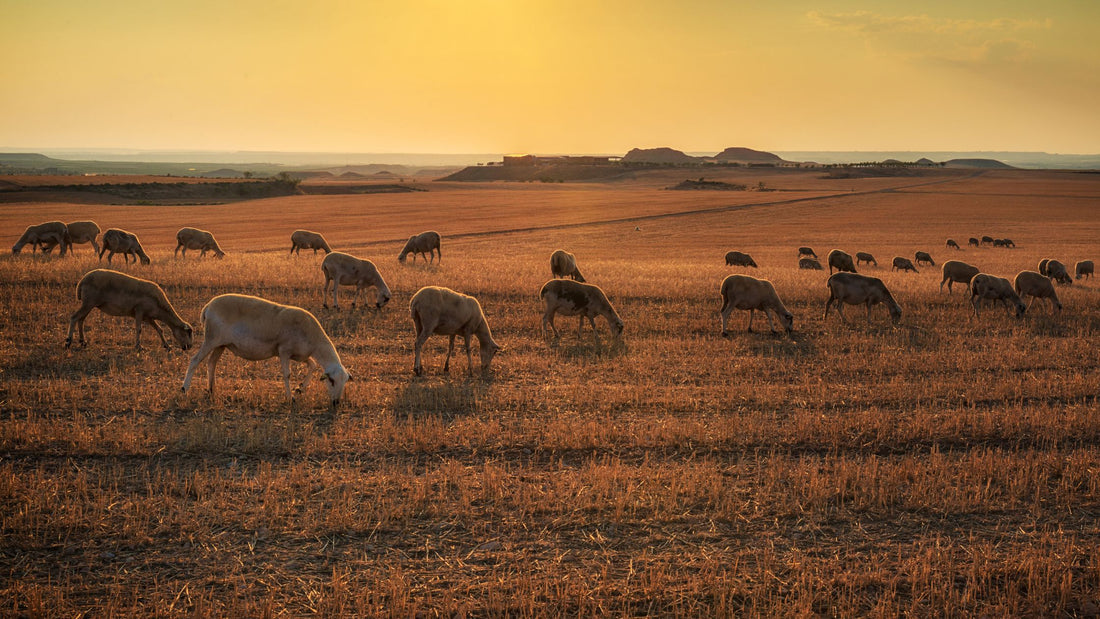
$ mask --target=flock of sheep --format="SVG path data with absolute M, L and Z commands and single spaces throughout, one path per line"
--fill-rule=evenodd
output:
M 345 384 L 351 377 L 316 316 L 304 309 L 241 294 L 222 294 L 207 303 L 199 315 L 205 330 L 204 342 L 191 359 L 181 388 L 185 393 L 199 364 L 206 361 L 209 392 L 214 390 L 216 364 L 226 349 L 249 361 L 279 357 L 287 398 L 294 399 L 289 380 L 291 360 L 321 368 L 333 408 L 340 402 Z M 81 306 L 71 315 L 66 347 L 71 347 L 75 330 L 81 346 L 85 346 L 84 321 L 93 308 L 110 315 L 132 317 L 135 322 L 135 348 L 140 348 L 141 327 L 146 323 L 156 331 L 166 349 L 170 347 L 158 322 L 168 326 L 181 349 L 191 349 L 194 329 L 178 315 L 159 284 L 112 270 L 94 269 L 83 276 L 76 287 Z M 412 296 L 410 310 L 415 332 L 414 373 L 422 375 L 421 349 L 431 334 L 450 336 L 444 371 L 448 371 L 456 337 L 462 335 L 470 373 L 474 370 L 469 338 L 478 338 L 482 371 L 486 371 L 502 347 L 495 341 L 478 300 L 444 287 L 426 286 Z M 942 265 L 943 278 L 939 286 L 966 283 L 976 315 L 984 301 L 1001 302 L 1019 317 L 1025 313 L 1024 297 L 1049 299 L 1055 311 L 1062 308 L 1052 283 L 1072 284 L 1063 262 L 1045 258 L 1036 271 L 1020 271 L 1012 281 L 982 272 L 963 261 L 949 260 Z M 579 336 L 587 319 L 596 335 L 595 317 L 603 316 L 616 339 L 624 332 L 622 320 L 600 287 L 585 282 L 574 255 L 559 249 L 550 256 L 552 278 L 539 291 L 545 306 L 541 330 L 559 335 L 553 319 L 558 315 L 579 317 Z M 27 244 L 48 254 L 58 245 L 62 256 L 76 244 L 91 243 L 100 258 L 121 252 L 126 262 L 150 263 L 136 235 L 113 227 L 102 234 L 102 248 L 96 241 L 100 228 L 92 221 L 69 223 L 49 222 L 29 227 L 12 249 L 15 255 Z M 339 308 L 338 287 L 355 286 L 354 307 L 363 288 L 376 288 L 376 307 L 380 309 L 393 297 L 373 262 L 335 251 L 319 233 L 298 229 L 291 236 L 291 255 L 303 249 L 323 250 L 323 306 L 327 308 L 330 283 L 334 308 Z M 829 297 L 825 305 L 825 318 L 834 306 L 844 322 L 843 305 L 866 305 L 869 320 L 872 306 L 884 303 L 896 324 L 903 312 L 882 280 L 855 272 L 857 264 L 878 264 L 871 254 L 857 251 L 856 258 L 836 248 L 827 255 Z M 785 307 L 770 281 L 734 273 L 721 282 L 721 335 L 728 336 L 728 320 L 734 309 L 750 311 L 747 330 L 751 331 L 755 311 L 762 311 L 775 333 L 772 313 L 789 334 L 793 329 L 793 315 Z M 225 255 L 210 232 L 185 227 L 178 232 L 175 256 L 190 249 L 221 258 Z M 411 236 L 397 258 L 404 263 L 409 253 L 431 262 L 441 258 L 440 234 L 430 231 Z M 812 247 L 798 248 L 799 268 L 823 270 Z M 733 250 L 725 255 L 726 265 L 758 267 L 750 255 Z M 970 244 L 1015 247 L 1010 239 L 970 238 Z M 1087 260 L 1076 263 L 1076 279 L 1093 275 L 1093 261 Z M 894 257 L 892 269 L 917 272 L 908 258 Z M 917 251 L 916 264 L 936 265 L 929 253 Z M 959 249 L 958 244 L 949 239 L 946 246 Z

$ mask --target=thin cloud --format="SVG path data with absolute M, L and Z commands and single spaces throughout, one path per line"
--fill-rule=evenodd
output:
M 810 20 L 820 26 L 868 34 L 875 34 L 895 32 L 942 34 L 1004 33 L 1048 29 L 1052 27 L 1052 20 L 1025 20 L 1006 18 L 998 18 L 986 21 L 967 19 L 936 18 L 926 14 L 897 16 L 879 14 L 868 11 L 861 11 L 842 13 L 825 13 L 817 11 L 812 11 L 806 14 Z

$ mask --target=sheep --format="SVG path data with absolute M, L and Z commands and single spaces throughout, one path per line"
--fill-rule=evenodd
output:
M 1011 239 L 1006 238 L 1002 240 L 1005 248 L 1015 248 L 1015 244 Z
M 290 387 L 290 360 L 308 364 L 311 368 L 320 367 L 324 373 L 321 379 L 326 382 L 332 410 L 338 406 L 346 384 L 351 378 L 333 344 L 314 315 L 305 309 L 277 303 L 253 296 L 236 294 L 222 294 L 211 299 L 201 311 L 201 320 L 205 328 L 205 338 L 202 345 L 191 359 L 181 389 L 182 393 L 188 390 L 194 373 L 200 363 L 207 360 L 208 392 L 214 392 L 216 366 L 224 351 L 229 350 L 242 359 L 257 361 L 278 356 L 287 399 L 293 403 L 294 397 Z M 296 391 L 304 390 L 308 374 Z
M 131 256 L 135 256 L 134 260 L 135 264 L 140 257 L 141 264 L 146 265 L 150 264 L 150 259 L 143 249 L 137 236 L 121 229 L 112 228 L 107 230 L 102 237 L 102 247 L 99 253 L 99 260 L 102 260 L 104 253 L 108 253 L 107 260 L 110 265 L 114 253 L 123 253 L 124 261 L 128 263 Z
M 773 313 L 789 335 L 793 329 L 793 316 L 784 305 L 778 296 L 771 282 L 744 275 L 730 275 L 723 280 L 720 289 L 722 304 L 720 311 L 722 320 L 721 336 L 728 337 L 728 319 L 734 309 L 749 310 L 750 313 L 747 330 L 752 333 L 752 323 L 756 309 L 762 311 L 767 318 L 772 332 L 776 333 L 769 309 Z
M 968 246 L 980 247 L 980 242 L 978 238 L 974 237 L 970 237 L 968 241 Z
M 873 264 L 877 267 L 877 261 L 871 253 L 865 252 L 856 252 L 856 264 L 858 265 L 862 263 Z
M 935 266 L 935 263 L 929 253 L 922 251 L 916 251 L 915 254 L 915 263 L 919 265 L 926 262 L 929 266 Z
M 1063 307 L 1056 294 L 1052 282 L 1045 276 L 1037 272 L 1024 270 L 1017 274 L 1014 280 L 1014 289 L 1021 299 L 1030 295 L 1033 299 L 1026 309 L 1030 310 L 1036 299 L 1045 298 L 1050 299 L 1053 310 L 1060 311 Z
M 1079 280 L 1083 277 L 1090 279 L 1094 272 L 1094 264 L 1092 260 L 1084 260 L 1076 263 L 1075 268 L 1075 278 Z
M 539 292 L 540 296 L 545 302 L 545 309 L 542 321 L 542 331 L 545 336 L 548 325 L 556 338 L 560 335 L 554 324 L 554 316 L 559 313 L 565 316 L 579 316 L 578 338 L 582 335 L 585 317 L 589 320 L 595 337 L 598 339 L 594 318 L 599 315 L 604 317 L 614 338 L 620 338 L 624 328 L 624 323 L 602 290 L 594 285 L 557 279 L 546 282 Z
M 892 270 L 911 271 L 918 274 L 919 272 L 910 260 L 906 258 L 898 256 L 893 258 L 892 263 Z
M 823 268 L 818 260 L 813 258 L 799 258 L 799 269 L 812 270 L 823 270 Z
M 986 235 L 985 235 L 981 237 L 981 245 L 992 244 L 994 241 L 993 237 Z
M 993 244 L 994 247 L 1006 247 L 1006 244 L 1004 239 L 994 239 Z
M 92 221 L 78 221 L 65 224 L 69 235 L 68 242 L 68 250 L 72 253 L 75 249 L 74 244 L 91 243 L 95 254 L 98 254 L 100 248 L 96 239 L 101 230 L 96 223 Z M 49 254 L 58 243 L 51 240 L 46 242 L 40 242 L 39 244 L 43 252 Z
M 955 260 L 948 260 L 941 265 L 943 277 L 940 284 L 941 292 L 945 282 L 948 288 L 948 292 L 952 294 L 952 284 L 956 282 L 969 285 L 970 281 L 980 272 L 978 268 L 964 262 Z
M 373 286 L 377 288 L 376 308 L 381 309 L 391 300 L 391 292 L 384 280 L 373 263 L 368 260 L 363 260 L 342 252 L 332 252 L 325 256 L 321 265 L 321 269 L 325 277 L 325 281 L 322 289 L 323 307 L 327 309 L 327 292 L 330 281 L 332 284 L 332 295 L 334 308 L 339 309 L 337 290 L 340 285 L 355 285 L 356 289 L 352 304 L 353 309 L 363 288 Z
M 170 347 L 156 321 L 160 321 L 169 326 L 176 341 L 183 350 L 187 350 L 192 346 L 193 331 L 191 325 L 184 321 L 172 306 L 161 287 L 153 282 L 111 270 L 95 269 L 84 275 L 77 285 L 77 298 L 82 304 L 71 316 L 65 347 L 71 348 L 75 328 L 78 332 L 81 347 L 87 347 L 84 325 L 87 316 L 96 307 L 109 316 L 133 316 L 135 323 L 135 349 L 141 350 L 140 338 L 143 323 L 151 325 L 160 337 L 162 344 L 167 351 Z
M 832 249 L 826 258 L 830 268 L 830 274 L 832 274 L 834 267 L 841 272 L 847 272 L 856 273 L 856 269 L 853 261 L 851 255 L 837 249 Z
M 60 255 L 64 256 L 69 249 L 70 237 L 67 227 L 62 221 L 52 221 L 40 224 L 28 226 L 22 235 L 12 247 L 12 255 L 19 254 L 24 246 L 28 244 L 32 244 L 32 253 L 35 253 L 41 245 L 44 253 L 48 253 L 45 246 L 61 245 Z
M 410 237 L 398 257 L 399 262 L 405 263 L 407 254 L 412 253 L 414 263 L 417 254 L 430 256 L 430 263 L 434 262 L 436 252 L 438 252 L 440 262 L 441 264 L 441 238 L 438 232 L 432 231 L 427 231 Z
M 312 249 L 315 255 L 318 250 L 322 250 L 327 254 L 332 252 L 331 247 L 321 234 L 314 232 L 300 229 L 293 232 L 291 236 L 292 245 L 289 253 L 300 255 L 300 249 Z
M 1051 259 L 1043 259 L 1038 263 L 1037 268 L 1038 272 L 1044 276 L 1048 276 L 1048 272 L 1047 267 Z
M 728 266 L 740 266 L 757 268 L 757 265 L 750 255 L 739 251 L 731 251 L 725 254 L 725 264 Z
M 553 252 L 550 258 L 550 266 L 553 277 L 570 277 L 574 280 L 582 283 L 586 281 L 577 267 L 575 257 L 573 254 L 560 249 Z
M 470 336 L 478 337 L 482 372 L 487 372 L 494 356 L 503 349 L 493 338 L 487 320 L 477 299 L 443 287 L 427 286 L 420 289 L 410 300 L 410 310 L 415 331 L 414 354 L 414 375 L 422 376 L 421 353 L 424 344 L 431 334 L 450 335 L 448 352 L 443 371 L 448 372 L 456 336 L 461 335 L 464 339 L 470 375 L 474 375 L 470 345 Z M 586 285 L 564 280 L 553 280 L 578 285 Z
M 871 320 L 871 307 L 875 304 L 882 303 L 886 305 L 893 321 L 896 325 L 900 320 L 902 311 L 883 282 L 879 279 L 854 273 L 840 272 L 830 276 L 827 282 L 827 288 L 831 291 L 825 307 L 825 318 L 827 318 L 830 307 L 835 302 L 836 308 L 843 321 L 847 322 L 846 318 L 843 313 L 843 304 L 866 304 L 868 319 Z
M 951 248 L 953 248 L 957 250 L 961 250 L 961 249 L 959 245 L 955 240 L 951 239 L 947 239 L 946 243 L 946 247 Z
M 800 258 L 803 256 L 809 256 L 815 259 L 819 258 L 812 248 L 804 246 L 798 248 L 798 257 Z
M 1057 260 L 1051 259 L 1046 266 L 1046 276 L 1058 283 L 1066 285 L 1072 285 L 1073 280 L 1068 274 L 1067 270 L 1064 264 Z
M 224 259 L 225 253 L 220 247 L 210 232 L 188 227 L 179 230 L 176 235 L 177 243 L 174 253 L 175 256 L 182 249 L 182 253 L 185 258 L 187 249 L 200 250 L 200 258 L 205 256 L 208 251 L 213 250 L 215 258 Z
M 1017 319 L 1022 317 L 1027 309 L 1017 293 L 1007 279 L 983 273 L 977 273 L 971 280 L 968 287 L 971 291 L 971 302 L 974 308 L 976 317 L 980 315 L 979 308 L 982 300 L 989 300 L 990 302 L 1001 301 L 1010 312 L 1015 306 Z

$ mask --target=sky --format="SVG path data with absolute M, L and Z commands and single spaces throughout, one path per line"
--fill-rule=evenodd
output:
M 730 145 L 769 150 L 884 150 L 1100 152 L 1100 3 L 1093 0 L 850 1 L 630 0 L 395 0 L 231 1 L 0 0 L 0 147 L 427 153 L 624 153 L 631 148 L 667 146 L 690 152 L 717 152 Z

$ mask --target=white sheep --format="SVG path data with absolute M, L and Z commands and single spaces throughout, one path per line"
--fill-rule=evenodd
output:
M 108 253 L 107 260 L 110 265 L 114 253 L 121 253 L 124 257 L 124 262 L 128 263 L 131 256 L 136 264 L 140 257 L 141 264 L 146 265 L 150 264 L 150 259 L 143 249 L 137 236 L 132 233 L 120 229 L 112 228 L 104 232 L 102 239 L 102 247 L 99 253 L 99 257 L 101 261 L 104 253 Z
M 579 316 L 578 338 L 582 333 L 585 317 L 589 320 L 595 337 L 598 338 L 594 318 L 603 315 L 614 338 L 619 338 L 623 332 L 624 324 L 605 294 L 598 286 L 567 280 L 554 280 L 547 281 L 540 291 L 540 297 L 545 301 L 545 309 L 542 322 L 542 330 L 545 335 L 548 325 L 555 337 L 560 336 L 554 322 L 555 315 L 559 313 L 565 316 Z
M 767 318 L 772 332 L 776 332 L 769 309 L 775 315 L 788 334 L 793 330 L 793 316 L 782 303 L 770 281 L 743 275 L 730 275 L 723 280 L 720 289 L 722 300 L 721 312 L 722 325 L 721 336 L 728 337 L 728 319 L 734 309 L 750 311 L 747 329 L 750 333 L 755 311 L 761 310 Z
M 1033 298 L 1026 308 L 1031 309 L 1037 299 L 1043 298 L 1050 299 L 1053 311 L 1060 311 L 1063 306 L 1058 298 L 1051 280 L 1039 273 L 1025 270 L 1017 274 L 1014 280 L 1013 288 L 1022 299 L 1029 296 Z
M 942 264 L 941 268 L 943 276 L 940 285 L 941 292 L 945 282 L 948 288 L 949 293 L 952 293 L 952 283 L 958 282 L 969 285 L 970 281 L 980 272 L 978 268 L 964 262 L 955 260 L 948 260 Z
M 284 305 L 253 296 L 234 294 L 225 294 L 212 298 L 201 311 L 201 319 L 205 327 L 205 340 L 191 360 L 181 390 L 187 391 L 196 368 L 203 360 L 207 361 L 208 391 L 214 393 L 216 364 L 225 350 L 229 350 L 241 358 L 255 361 L 278 357 L 288 401 L 294 399 L 290 384 L 290 360 L 306 363 L 312 368 L 320 367 L 324 373 L 320 380 L 326 381 L 332 409 L 340 403 L 346 383 L 352 378 L 342 363 L 335 347 L 314 315 L 299 307 Z M 297 391 L 302 391 L 306 383 L 304 379 Z
M 356 286 L 355 295 L 352 302 L 352 308 L 356 306 L 361 291 L 365 288 L 373 286 L 377 289 L 376 307 L 381 310 L 391 298 L 391 292 L 384 280 L 373 263 L 368 260 L 363 260 L 342 252 L 331 252 L 322 260 L 321 269 L 326 278 L 322 289 L 323 307 L 328 308 L 327 300 L 328 286 L 332 282 L 332 296 L 334 308 L 339 309 L 337 292 L 340 285 L 351 286 Z
M 292 246 L 289 253 L 300 255 L 300 249 L 312 249 L 315 255 L 318 250 L 322 250 L 327 254 L 332 252 L 331 247 L 321 234 L 315 232 L 304 230 L 297 230 L 292 233 L 291 238 Z
M 835 267 L 839 272 L 847 272 L 856 273 L 856 268 L 851 255 L 841 250 L 832 249 L 827 256 L 827 262 L 829 266 L 830 275 Z
M 847 322 L 846 318 L 843 313 L 843 304 L 849 304 L 854 305 L 865 304 L 867 308 L 868 319 L 871 320 L 871 306 L 882 302 L 887 306 L 892 320 L 895 324 L 899 322 L 902 311 L 883 282 L 879 279 L 854 273 L 841 272 L 830 276 L 827 282 L 827 287 L 830 291 L 830 296 L 826 303 L 824 317 L 827 318 L 830 307 L 835 302 L 837 310 L 843 321 Z
M 971 302 L 974 307 L 976 316 L 980 315 L 979 306 L 984 299 L 991 302 L 1001 301 L 1010 312 L 1015 308 L 1017 318 L 1022 317 L 1026 310 L 1025 306 L 1010 282 L 1006 279 L 983 273 L 975 274 L 968 285 L 971 292 Z
M 47 245 L 51 250 L 54 245 L 61 245 L 60 255 L 64 256 L 69 249 L 70 237 L 67 227 L 62 221 L 52 221 L 40 224 L 28 226 L 12 248 L 12 254 L 19 254 L 25 245 L 31 244 L 33 254 L 41 247 L 45 253 L 50 253 L 46 250 Z
M 438 232 L 432 231 L 427 231 L 416 235 L 411 236 L 403 248 L 398 257 L 399 262 L 405 263 L 407 254 L 413 253 L 413 262 L 415 262 L 417 254 L 430 258 L 430 262 L 434 262 L 437 251 L 441 262 L 441 238 Z
M 586 281 L 576 264 L 575 255 L 560 249 L 553 252 L 550 259 L 550 263 L 552 274 L 555 278 L 560 277 L 570 277 L 574 280 L 582 282 Z
M 99 253 L 100 247 L 96 240 L 100 232 L 99 226 L 94 221 L 78 221 L 66 224 L 68 235 L 68 251 L 73 252 L 76 244 L 80 244 L 91 243 L 95 254 Z M 43 252 L 49 254 L 58 243 L 51 240 L 44 243 L 39 243 Z
M 80 346 L 86 346 L 84 323 L 89 313 L 97 308 L 109 316 L 132 316 L 135 322 L 135 348 L 140 350 L 142 324 L 148 324 L 154 328 L 166 350 L 170 347 L 156 321 L 164 322 L 171 330 L 176 341 L 183 350 L 189 349 L 192 343 L 193 331 L 191 326 L 181 318 L 167 298 L 162 288 L 154 282 L 138 278 L 112 270 L 97 269 L 89 272 L 82 277 L 77 286 L 77 298 L 83 304 L 71 315 L 69 329 L 65 343 L 66 349 L 72 345 L 74 329 L 78 331 Z
M 1066 285 L 1071 285 L 1073 280 L 1069 275 L 1064 264 L 1057 260 L 1052 259 L 1047 262 L 1046 267 L 1046 276 L 1055 282 Z
M 182 254 L 185 258 L 187 249 L 200 250 L 200 258 L 205 256 L 208 251 L 213 251 L 216 258 L 224 258 L 225 253 L 219 246 L 212 233 L 207 231 L 189 227 L 184 227 L 177 232 L 177 246 L 174 252 L 175 256 L 182 248 Z
M 432 334 L 450 335 L 449 347 L 443 371 L 449 372 L 449 361 L 452 355 L 456 336 L 461 335 L 464 339 L 470 374 L 474 374 L 470 344 L 470 336 L 478 337 L 482 372 L 488 371 L 493 358 L 501 349 L 492 336 L 487 320 L 477 299 L 443 287 L 429 286 L 420 289 L 410 300 L 410 310 L 415 332 L 414 351 L 414 373 L 418 376 L 422 375 L 421 354 L 423 345 Z

